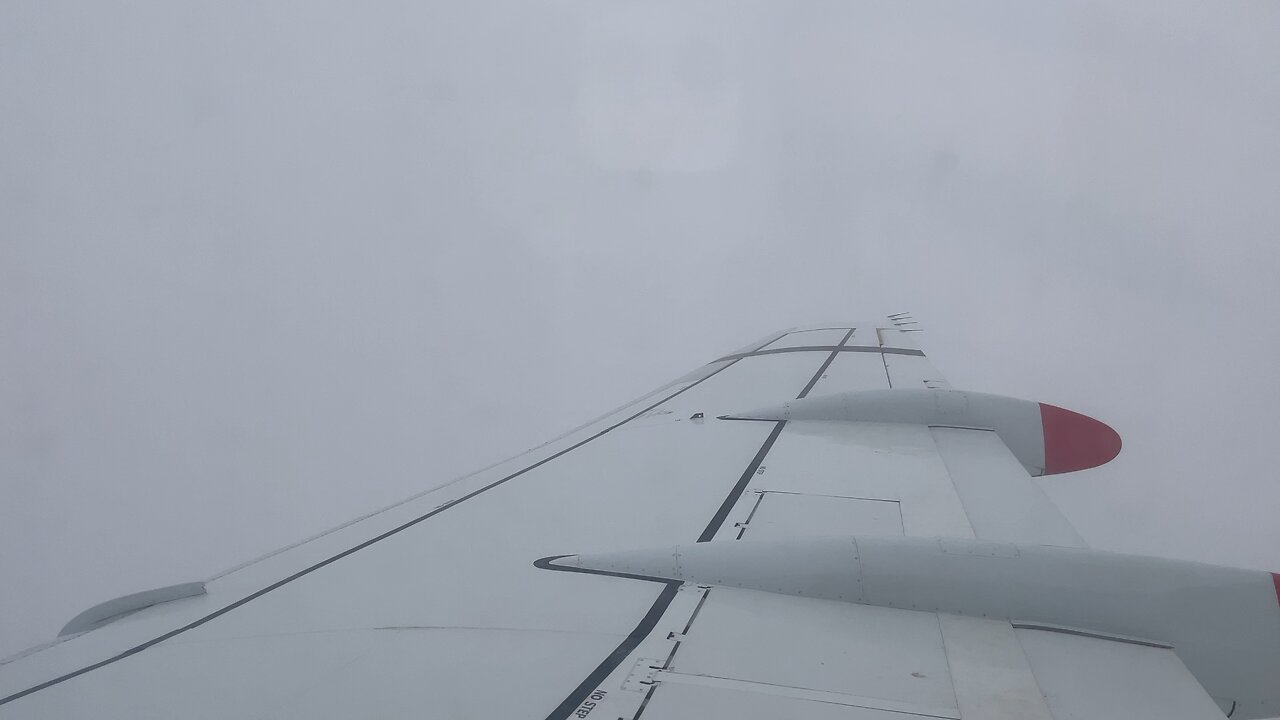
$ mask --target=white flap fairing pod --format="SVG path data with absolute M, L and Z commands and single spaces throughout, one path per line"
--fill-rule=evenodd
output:
M 1121 452 L 1121 438 L 1111 427 L 1093 418 L 1057 406 L 990 394 L 940 389 L 893 389 L 841 393 L 793 400 L 780 405 L 723 416 L 730 419 L 896 423 L 994 430 L 1032 476 L 1057 474 L 1092 468 L 1109 462 Z
M 949 538 L 833 536 L 770 540 L 713 542 L 548 559 L 552 567 L 760 591 L 890 608 L 948 613 L 1008 621 L 1016 627 L 1067 633 L 1172 649 L 1212 697 L 1237 699 L 1255 718 L 1271 715 L 1280 702 L 1280 577 L 1269 572 L 1091 550 Z

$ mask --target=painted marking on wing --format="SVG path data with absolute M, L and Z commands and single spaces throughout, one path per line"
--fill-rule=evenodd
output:
M 639 576 L 618 575 L 618 576 L 664 583 L 666 585 L 650 609 L 628 636 L 580 684 L 549 714 L 548 718 L 566 719 L 575 713 L 587 696 L 599 687 L 653 630 L 676 596 L 682 583 L 661 578 L 654 578 Z M 593 571 L 550 565 L 537 565 L 545 569 L 594 573 Z M 538 562 L 554 560 L 558 558 L 546 558 Z
M 585 718 L 594 710 L 598 703 L 604 699 L 608 692 L 597 689 L 590 694 L 583 702 L 574 713 L 577 718 Z
M 628 637 L 576 688 L 547 716 L 547 720 L 566 720 L 590 690 L 599 686 L 631 653 L 651 632 L 672 603 L 682 583 L 664 578 L 592 570 L 555 565 L 554 561 L 569 555 L 562 555 L 536 560 L 535 566 L 543 569 L 600 574 L 666 583 L 666 587 L 645 616 Z M 760 467 L 785 426 L 787 421 L 777 421 L 777 425 L 764 442 L 698 539 L 699 543 L 708 542 L 714 537 Z M 810 392 L 830 366 L 840 350 L 853 334 L 854 330 L 850 329 L 839 345 L 827 348 L 830 354 L 796 398 L 801 400 Z

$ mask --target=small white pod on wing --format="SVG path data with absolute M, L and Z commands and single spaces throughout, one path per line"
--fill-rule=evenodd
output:
M 704 543 L 638 551 L 565 557 L 554 564 L 610 573 L 620 573 L 826 599 L 884 607 L 1008 620 L 1013 625 L 1172 648 L 1213 697 L 1234 699 L 1250 707 L 1280 708 L 1280 579 L 1272 573 L 1175 560 L 1081 549 L 944 538 L 863 537 L 822 537 L 773 541 Z
M 803 398 L 777 405 L 728 415 L 730 419 L 833 421 L 915 424 L 936 427 L 955 427 L 994 430 L 1032 476 L 1056 474 L 1097 467 L 1117 457 L 1122 445 L 1120 436 L 1106 424 L 1084 415 L 1052 405 L 991 394 L 944 389 L 892 389 L 849 392 Z

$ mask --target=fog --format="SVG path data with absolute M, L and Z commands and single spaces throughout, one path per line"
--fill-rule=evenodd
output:
M 1093 547 L 1280 570 L 1280 492 L 1269 448 L 1277 442 L 1280 191 L 1280 5 L 1265 3 L 999 3 L 697 2 L 61 3 L 46 0 L 0 4 L 0 657 L 52 638 L 70 617 L 101 600 L 159 585 L 195 580 L 531 446 L 777 328 L 912 310 L 934 363 L 956 387 L 1048 401 L 1105 419 L 1124 436 L 1125 452 L 1104 469 L 1047 480 L 1045 488 Z

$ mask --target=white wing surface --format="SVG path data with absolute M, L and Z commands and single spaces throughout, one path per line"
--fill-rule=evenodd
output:
M 709 718 L 875 719 L 934 718 L 1202 718 L 1276 715 L 1280 680 L 1280 608 L 1271 574 L 1091 551 L 1031 478 L 1099 465 L 1119 452 L 1119 438 L 1103 424 L 1056 407 L 951 389 L 914 342 L 914 325 L 896 316 L 866 323 L 838 323 L 781 331 L 528 453 L 214 577 L 106 602 L 77 617 L 56 642 L 0 663 L 0 718 L 151 717 Z

